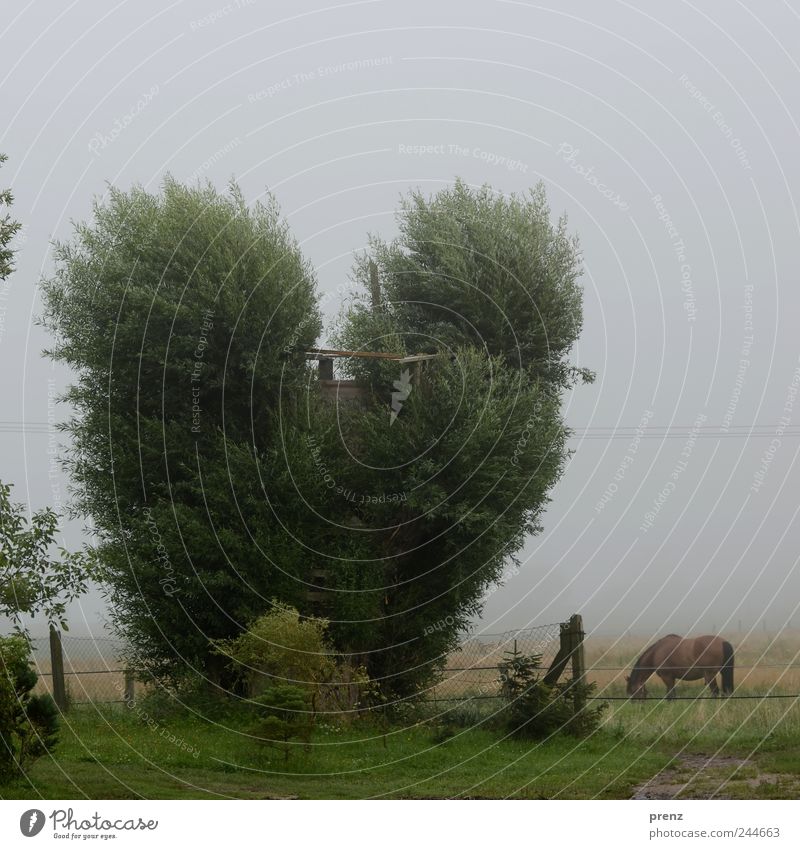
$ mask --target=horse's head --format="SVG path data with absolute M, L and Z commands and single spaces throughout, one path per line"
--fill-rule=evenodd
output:
M 626 691 L 628 696 L 633 699 L 644 699 L 647 697 L 647 693 L 644 681 L 637 676 L 630 677 L 626 676 Z

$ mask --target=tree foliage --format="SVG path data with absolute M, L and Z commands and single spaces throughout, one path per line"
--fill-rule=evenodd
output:
M 284 763 L 288 761 L 293 745 L 292 740 L 296 739 L 308 744 L 314 728 L 314 715 L 308 700 L 310 695 L 304 688 L 291 685 L 273 685 L 262 692 L 255 701 L 260 716 L 254 733 L 261 742 L 275 747 L 284 752 Z
M 582 328 L 582 290 L 578 282 L 581 267 L 577 239 L 569 235 L 565 217 L 553 226 L 543 184 L 523 196 L 497 194 L 487 185 L 475 190 L 461 181 L 429 198 L 417 191 L 403 200 L 398 218 L 400 237 L 388 244 L 373 236 L 369 251 L 360 257 L 354 269 L 354 279 L 363 286 L 364 297 L 348 308 L 340 338 L 353 349 L 400 351 L 410 354 L 439 350 L 450 351 L 469 346 L 504 359 L 511 368 L 521 369 L 552 387 L 567 387 L 577 378 L 592 378 L 588 371 L 571 366 L 567 358 Z M 380 286 L 380 309 L 373 309 L 370 264 L 377 266 Z M 374 364 L 368 362 L 352 365 L 374 370 Z
M 231 662 L 237 678 L 244 683 L 245 692 L 258 700 L 262 706 L 268 703 L 261 696 L 280 687 L 298 689 L 304 694 L 311 711 L 337 712 L 351 710 L 357 705 L 359 696 L 370 684 L 364 668 L 355 668 L 336 651 L 328 636 L 329 622 L 313 616 L 301 617 L 296 608 L 274 601 L 272 609 L 252 623 L 248 629 L 233 639 L 216 641 L 216 651 Z
M 20 223 L 13 220 L 9 212 L 5 212 L 0 219 L 0 280 L 4 279 L 13 271 L 13 249 L 9 246 L 13 238 L 20 228 Z M 0 193 L 0 207 L 10 207 L 13 202 L 13 195 L 10 189 L 2 189 Z M 7 156 L 0 153 L 0 166 L 7 160 Z
M 301 619 L 297 609 L 275 602 L 273 609 L 253 622 L 247 630 L 235 638 L 215 642 L 219 653 L 233 662 L 246 682 L 248 691 L 256 695 L 267 686 L 296 685 L 314 691 L 320 683 L 330 679 L 335 671 L 335 656 L 326 641 L 327 621 L 313 617 Z
M 210 187 L 187 187 L 167 178 L 160 193 L 110 188 L 105 203 L 96 202 L 92 221 L 77 226 L 73 240 L 57 245 L 55 274 L 44 283 L 45 322 L 57 340 L 50 354 L 73 368 L 78 378 L 64 398 L 76 411 L 67 428 L 73 440 L 68 460 L 75 484 L 75 510 L 93 517 L 116 626 L 131 642 L 137 662 L 158 674 L 182 673 L 187 667 L 203 670 L 212 657 L 209 640 L 233 636 L 267 608 L 273 595 L 291 601 L 303 590 L 296 578 L 305 566 L 296 525 L 280 526 L 271 503 L 282 497 L 272 481 L 281 477 L 280 420 L 290 412 L 308 371 L 304 359 L 287 352 L 313 344 L 321 327 L 313 276 L 271 200 L 249 207 L 235 187 L 223 196 Z
M 0 783 L 22 776 L 32 761 L 44 754 L 57 742 L 58 720 L 58 710 L 50 695 L 33 695 L 32 691 L 37 681 L 37 676 L 30 663 L 30 651 L 28 642 L 23 636 L 0 637 Z
M 326 518 L 348 529 L 364 552 L 361 570 L 373 575 L 372 607 L 361 635 L 351 622 L 350 628 L 369 655 L 369 674 L 398 696 L 413 693 L 426 685 L 481 607 L 486 591 L 498 582 L 529 534 L 538 533 L 549 491 L 564 469 L 568 433 L 560 414 L 560 392 L 580 378 L 591 379 L 591 374 L 572 365 L 567 357 L 581 327 L 581 291 L 578 285 L 579 260 L 575 240 L 568 236 L 564 220 L 553 226 L 541 187 L 525 198 L 496 196 L 488 187 L 474 190 L 461 183 L 428 199 L 417 193 L 404 203 L 399 216 L 400 237 L 389 245 L 375 239 L 353 273 L 363 284 L 363 295 L 344 310 L 337 340 L 345 349 L 413 354 L 426 351 L 440 355 L 416 367 L 385 360 L 351 359 L 350 374 L 367 388 L 371 400 L 366 411 L 337 407 L 337 424 L 321 442 L 328 448 L 323 463 L 345 490 L 362 496 L 349 502 L 329 497 Z M 379 292 L 370 281 L 370 263 L 378 269 Z
M 71 553 L 55 545 L 59 517 L 49 508 L 35 512 L 28 518 L 24 505 L 15 503 L 11 500 L 11 487 L 0 482 L 0 615 L 13 621 L 17 630 L 22 631 L 22 617 L 42 614 L 49 624 L 56 624 L 66 630 L 65 605 L 85 592 L 94 565 L 92 552 L 85 548 L 82 552 Z
M 326 636 L 354 670 L 364 666 L 386 701 L 420 692 L 430 681 L 528 536 L 539 531 L 549 491 L 564 468 L 567 432 L 560 414 L 560 392 L 590 374 L 572 365 L 568 356 L 582 324 L 578 252 L 564 221 L 552 224 L 542 188 L 524 197 L 504 197 L 459 183 L 429 199 L 414 193 L 399 211 L 400 238 L 388 245 L 375 238 L 353 270 L 364 291 L 343 311 L 335 341 L 352 350 L 437 355 L 421 365 L 376 359 L 350 359 L 345 365 L 366 393 L 362 404 L 332 403 L 321 394 L 301 352 L 315 344 L 321 327 L 314 277 L 272 204 L 248 208 L 235 188 L 227 195 L 166 181 L 160 194 L 113 190 L 71 242 L 58 246 L 56 273 L 45 285 L 46 322 L 57 339 L 52 354 L 75 369 L 78 380 L 66 396 L 74 408 L 70 462 L 76 485 L 76 510 L 93 516 L 117 624 L 133 644 L 138 661 L 157 674 L 220 669 L 216 641 L 236 639 L 277 601 L 306 615 L 318 613 L 310 592 L 324 575 Z

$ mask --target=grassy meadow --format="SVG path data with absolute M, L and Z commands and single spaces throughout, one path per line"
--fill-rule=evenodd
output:
M 795 699 L 686 700 L 669 703 L 657 697 L 639 703 L 611 699 L 599 730 L 586 740 L 560 736 L 540 742 L 509 739 L 494 722 L 500 703 L 490 698 L 463 702 L 429 702 L 388 725 L 369 715 L 346 724 L 319 722 L 309 745 L 293 744 L 289 757 L 252 737 L 250 720 L 220 705 L 187 707 L 144 696 L 133 710 L 121 705 L 75 704 L 62 723 L 61 742 L 52 754 L 35 762 L 26 778 L 0 789 L 3 798 L 667 798 L 672 797 L 796 798 L 800 792 L 800 706 Z M 795 662 L 800 634 L 788 633 L 776 638 L 760 634 L 737 645 L 736 695 L 800 693 L 797 670 L 784 668 Z M 601 695 L 618 696 L 624 692 L 624 672 L 645 644 L 639 638 L 587 640 L 587 665 Z M 461 680 L 463 693 L 494 692 L 491 674 L 482 669 L 480 684 Z M 679 696 L 706 695 L 698 682 L 679 685 Z M 663 687 L 654 679 L 650 696 L 661 696 Z

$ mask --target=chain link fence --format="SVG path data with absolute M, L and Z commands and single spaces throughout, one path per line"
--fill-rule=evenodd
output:
M 71 703 L 102 703 L 123 702 L 125 693 L 125 671 L 123 658 L 124 642 L 108 637 L 74 637 L 65 632 L 61 637 L 64 677 L 67 701 Z M 39 676 L 36 691 L 53 694 L 53 675 L 49 635 L 32 637 L 33 658 L 36 672 Z
M 548 670 L 553 663 L 560 648 L 561 623 L 552 623 L 518 630 L 511 630 L 501 633 L 475 635 L 463 642 L 457 651 L 450 655 L 442 678 L 431 690 L 430 697 L 435 700 L 456 700 L 495 696 L 499 695 L 499 664 L 508 658 L 511 652 L 516 651 L 524 655 L 540 655 L 542 671 Z
M 551 667 L 559 651 L 562 622 L 499 633 L 477 634 L 470 637 L 449 657 L 443 675 L 429 691 L 429 698 L 436 700 L 455 700 L 497 696 L 499 689 L 499 666 L 514 650 L 524 655 L 540 655 L 543 672 Z M 67 703 L 123 703 L 127 693 L 143 694 L 146 685 L 126 678 L 124 655 L 125 643 L 110 637 L 74 637 L 65 632 L 60 638 Z M 36 691 L 54 694 L 50 636 L 32 637 L 33 657 L 39 680 Z

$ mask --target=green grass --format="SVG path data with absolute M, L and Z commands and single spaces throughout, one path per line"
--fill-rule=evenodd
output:
M 688 702 L 656 703 L 639 706 L 624 704 L 613 706 L 606 719 L 606 726 L 623 727 L 629 739 L 646 744 L 669 742 L 694 748 L 719 748 L 738 752 L 768 746 L 772 740 L 800 743 L 800 715 L 795 707 L 789 716 L 783 716 L 787 704 L 777 701 L 757 704 L 753 702 L 720 702 L 702 701 L 696 704 Z
M 466 798 L 630 798 L 636 787 L 671 765 L 680 771 L 680 756 L 719 753 L 750 759 L 746 768 L 729 770 L 734 780 L 725 779 L 726 794 L 746 797 L 785 797 L 796 794 L 800 773 L 800 707 L 786 702 L 712 701 L 667 703 L 653 699 L 642 703 L 612 702 L 600 731 L 585 741 L 562 737 L 542 743 L 507 739 L 482 723 L 494 702 L 475 703 L 452 712 L 444 725 L 414 724 L 386 729 L 363 720 L 346 727 L 319 725 L 308 748 L 298 744 L 286 762 L 282 753 L 251 738 L 245 718 L 225 715 L 214 720 L 172 711 L 155 721 L 121 707 L 76 706 L 67 716 L 54 755 L 35 762 L 26 779 L 0 789 L 3 798 Z M 770 773 L 770 781 L 756 787 L 751 780 L 760 773 Z M 714 777 L 700 775 L 694 784 L 701 788 Z
M 300 745 L 285 763 L 283 754 L 250 738 L 243 727 L 177 717 L 153 727 L 120 709 L 79 708 L 71 712 L 54 755 L 35 762 L 26 780 L 1 789 L 4 798 L 195 798 L 218 797 L 251 798 L 447 798 L 451 797 L 580 798 L 629 796 L 635 786 L 669 762 L 669 754 L 654 750 L 640 757 L 640 748 L 605 734 L 582 743 L 566 738 L 538 744 L 501 739 L 498 733 L 479 728 L 451 729 L 452 736 L 441 742 L 437 730 L 426 726 L 384 729 L 363 723 L 339 730 L 327 726 L 317 730 L 308 752 Z

